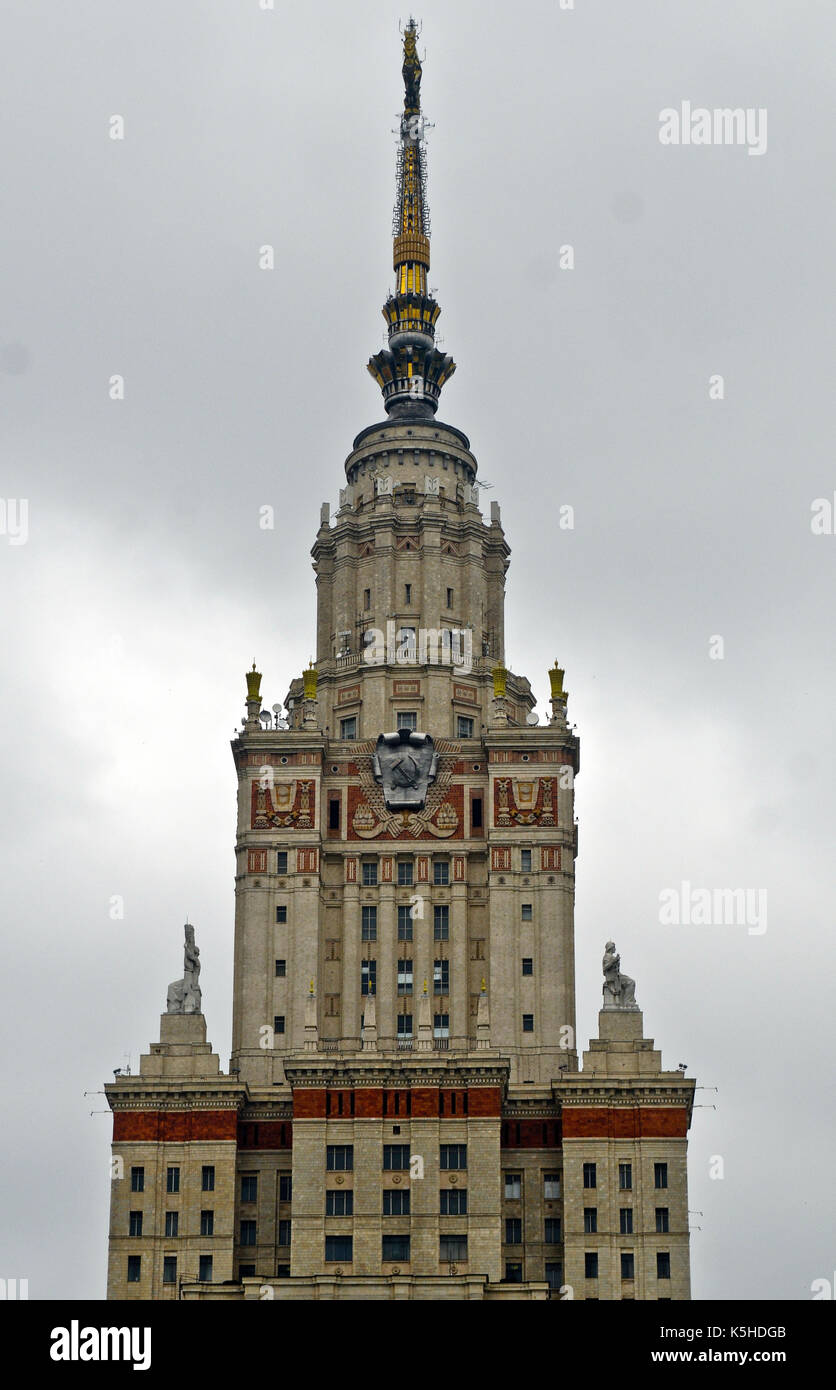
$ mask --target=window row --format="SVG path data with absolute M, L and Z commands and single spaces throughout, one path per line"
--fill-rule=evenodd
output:
M 521 1200 L 523 1187 L 523 1174 L 518 1172 L 506 1172 L 504 1174 L 504 1198 L 508 1201 Z M 559 1200 L 561 1193 L 561 1178 L 559 1172 L 547 1172 L 543 1175 L 543 1198 L 547 1201 Z
M 443 1263 L 466 1262 L 468 1257 L 467 1235 L 440 1235 L 439 1240 L 439 1261 Z M 386 1262 L 409 1262 L 411 1240 L 409 1235 L 382 1235 L 381 1259 Z M 353 1261 L 353 1237 L 349 1235 L 325 1236 L 325 1262 L 347 1263 Z
M 619 1234 L 628 1235 L 634 1233 L 633 1218 L 633 1208 L 619 1208 Z M 669 1229 L 669 1207 L 656 1207 L 655 1212 L 655 1229 L 657 1233 L 667 1233 Z M 596 1234 L 598 1230 L 597 1215 L 597 1208 L 584 1208 L 584 1234 Z
M 342 741 L 356 741 L 358 737 L 358 719 L 356 715 L 341 717 L 339 727 L 339 736 Z M 457 715 L 456 720 L 456 739 L 474 739 L 475 721 L 473 717 Z M 411 711 L 397 711 L 397 728 L 413 731 L 417 729 L 417 712 Z
M 410 957 L 397 960 L 397 995 L 412 995 L 414 988 L 414 962 Z M 436 959 L 433 963 L 432 976 L 434 994 L 448 994 L 450 990 L 450 962 L 446 959 Z M 361 994 L 365 996 L 376 993 L 377 973 L 377 962 L 375 958 L 361 959 Z
M 621 1252 L 620 1257 L 621 1280 L 631 1280 L 635 1278 L 635 1261 L 633 1252 Z M 656 1253 L 657 1273 L 657 1279 L 671 1279 L 670 1252 L 661 1252 Z M 599 1261 L 598 1252 L 585 1252 L 585 1278 L 590 1279 L 597 1279 L 599 1275 Z
M 619 1189 L 624 1190 L 632 1190 L 633 1184 L 632 1163 L 628 1162 L 619 1163 Z M 656 1189 L 666 1189 L 668 1185 L 668 1164 L 664 1162 L 654 1162 L 654 1185 Z M 593 1162 L 583 1164 L 583 1187 L 588 1189 L 597 1188 L 597 1165 Z
M 505 1230 L 504 1243 L 508 1245 L 523 1244 L 523 1227 L 521 1218 L 505 1218 Z M 544 1240 L 546 1244 L 561 1244 L 561 1218 L 546 1218 L 544 1225 Z
M 467 1169 L 467 1144 L 440 1144 L 439 1149 L 439 1166 L 442 1171 L 461 1171 Z M 404 1171 L 410 1169 L 410 1144 L 383 1144 L 383 1171 Z M 326 1145 L 326 1171 L 353 1171 L 354 1145 Z
M 168 1255 L 163 1257 L 163 1285 L 173 1285 L 177 1283 L 177 1256 Z M 128 1256 L 127 1263 L 127 1283 L 141 1283 L 142 1271 L 142 1256 L 138 1255 Z M 213 1282 L 213 1255 L 200 1255 L 198 1266 L 198 1283 Z
M 242 1203 L 256 1202 L 258 1194 L 258 1174 L 242 1174 L 240 1180 L 240 1199 Z M 292 1201 L 292 1174 L 282 1174 L 279 1178 L 279 1202 L 284 1203 Z
M 175 1194 L 180 1192 L 180 1176 L 181 1170 L 179 1166 L 168 1166 L 166 1172 L 166 1192 Z M 145 1192 L 145 1171 L 144 1166 L 131 1166 L 131 1192 Z M 215 1191 L 215 1165 L 203 1165 L 201 1172 L 201 1191 Z

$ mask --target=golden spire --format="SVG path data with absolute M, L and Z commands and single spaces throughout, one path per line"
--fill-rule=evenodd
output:
M 428 418 L 435 414 L 441 388 L 456 369 L 453 360 L 435 347 L 435 326 L 441 310 L 429 293 L 427 276 L 430 264 L 430 224 L 426 196 L 425 122 L 421 112 L 420 92 L 422 67 L 417 51 L 417 26 L 411 17 L 403 32 L 404 111 L 401 118 L 397 170 L 397 192 L 393 222 L 393 265 L 396 277 L 395 294 L 388 299 L 383 311 L 388 327 L 389 347 L 371 358 L 367 367 L 382 389 L 387 414 Z

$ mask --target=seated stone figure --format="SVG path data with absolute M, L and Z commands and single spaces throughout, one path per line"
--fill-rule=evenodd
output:
M 603 989 L 603 1008 L 638 1008 L 635 997 L 635 981 L 620 972 L 620 956 L 616 951 L 614 942 L 610 941 L 606 945 L 603 961 L 604 984 Z
M 199 948 L 195 947 L 194 926 L 187 924 L 184 929 L 185 933 L 184 960 L 184 975 L 183 979 L 170 983 L 167 993 L 167 1012 L 181 1014 L 201 1013 L 201 992 L 198 981 L 200 971 Z

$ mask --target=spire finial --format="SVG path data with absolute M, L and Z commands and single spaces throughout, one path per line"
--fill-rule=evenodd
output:
M 440 352 L 435 345 L 435 326 L 441 310 L 429 293 L 427 279 L 430 262 L 430 222 L 426 196 L 426 152 L 420 94 L 422 67 L 417 51 L 417 26 L 412 16 L 403 31 L 404 112 L 401 118 L 397 168 L 397 189 L 393 223 L 393 263 L 396 275 L 395 295 L 389 297 L 382 311 L 388 327 L 389 347 L 371 357 L 367 367 L 382 389 L 386 413 L 399 418 L 430 419 L 436 412 L 441 389 L 456 368 L 452 358 Z

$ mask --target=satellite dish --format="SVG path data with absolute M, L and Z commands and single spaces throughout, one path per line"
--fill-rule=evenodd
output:
M 259 715 L 259 720 L 266 729 L 272 726 L 272 716 L 268 711 L 262 710 Z
M 277 703 L 272 706 L 272 710 L 274 714 L 281 714 L 283 706 L 279 703 Z
M 539 716 L 536 711 L 532 711 L 527 715 L 526 724 L 532 727 L 538 725 L 539 721 Z

